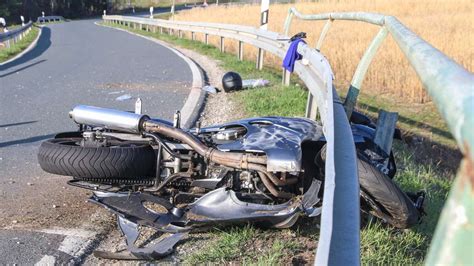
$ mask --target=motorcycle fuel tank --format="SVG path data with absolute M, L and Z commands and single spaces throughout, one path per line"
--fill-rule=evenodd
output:
M 267 170 L 274 172 L 297 172 L 301 171 L 302 157 L 302 151 L 301 146 L 304 141 L 317 141 L 323 135 L 322 126 L 316 122 L 309 119 L 303 118 L 271 117 L 259 117 L 240 120 L 201 129 L 201 132 L 216 132 L 216 134 L 227 131 L 232 128 L 245 128 L 245 134 L 217 145 L 218 149 L 224 151 L 241 151 L 265 153 L 267 157 Z M 242 130 L 233 130 L 235 131 L 242 132 Z

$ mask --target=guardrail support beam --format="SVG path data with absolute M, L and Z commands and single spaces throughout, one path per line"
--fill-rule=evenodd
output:
M 220 50 L 221 52 L 225 52 L 225 50 L 224 37 L 221 36 L 220 39 Z
M 287 86 L 291 85 L 290 84 L 290 81 L 291 73 L 287 70 L 285 68 L 281 68 L 283 69 L 282 72 L 283 70 L 282 79 L 282 85 Z
M 313 95 L 312 94 L 311 92 L 308 92 L 308 95 L 306 108 L 305 117 L 310 119 L 312 120 L 316 120 L 318 107 Z
M 373 59 L 378 49 L 381 45 L 383 41 L 386 37 L 388 33 L 387 27 L 382 27 L 373 39 L 360 61 L 357 67 L 355 72 L 349 89 L 344 103 L 344 108 L 348 118 L 350 118 L 355 107 L 357 100 L 361 87 L 363 81 L 369 66 Z
M 263 68 L 264 52 L 264 50 L 260 48 L 258 50 L 257 58 L 256 67 L 258 70 L 262 70 Z
M 393 138 L 398 117 L 398 113 L 394 112 L 389 112 L 382 110 L 379 113 L 377 121 L 377 125 L 375 133 L 374 143 L 378 145 L 386 154 L 390 154 L 392 148 Z
M 209 34 L 206 33 L 204 36 L 206 46 L 207 45 L 209 45 Z
M 238 58 L 241 62 L 243 60 L 244 48 L 244 43 L 241 41 L 239 41 L 238 48 Z
M 191 40 L 194 41 L 195 39 L 195 32 L 191 32 Z
M 318 51 L 320 51 L 322 44 L 332 23 L 332 19 L 328 19 L 330 20 L 327 20 L 324 26 L 317 43 L 315 49 Z

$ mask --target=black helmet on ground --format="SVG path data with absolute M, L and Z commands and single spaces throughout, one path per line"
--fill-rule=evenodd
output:
M 238 73 L 232 72 L 228 72 L 223 76 L 222 81 L 222 86 L 225 92 L 228 92 L 242 89 L 242 79 Z

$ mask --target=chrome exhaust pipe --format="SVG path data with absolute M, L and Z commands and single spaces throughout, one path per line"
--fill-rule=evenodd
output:
M 69 112 L 69 115 L 71 119 L 78 124 L 83 124 L 87 125 L 107 128 L 107 129 L 124 131 L 132 133 L 140 133 L 142 130 L 143 123 L 150 118 L 146 115 L 139 114 L 111 109 L 83 105 L 79 105 Z

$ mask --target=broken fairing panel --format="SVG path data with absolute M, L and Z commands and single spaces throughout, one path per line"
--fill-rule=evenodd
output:
M 175 206 L 165 199 L 139 192 L 133 193 L 112 193 L 96 192 L 88 201 L 102 206 L 116 214 L 119 228 L 125 236 L 129 253 L 119 254 L 104 252 L 95 252 L 98 257 L 113 259 L 157 259 L 167 255 L 172 252 L 174 246 L 185 236 L 187 232 L 196 227 L 208 226 L 214 224 L 229 224 L 241 222 L 254 222 L 267 227 L 286 228 L 291 227 L 296 221 L 299 215 L 304 214 L 313 217 L 320 214 L 321 208 L 316 206 L 320 200 L 317 196 L 321 186 L 321 182 L 314 179 L 306 193 L 283 204 L 271 205 L 250 203 L 239 200 L 234 191 L 223 188 L 214 190 L 206 194 L 186 208 L 182 209 Z M 151 246 L 139 248 L 134 245 L 139 236 L 139 226 L 146 226 L 151 227 L 161 232 L 171 234 Z M 143 205 L 148 202 L 152 202 L 163 207 L 167 211 L 161 213 L 153 211 Z
M 308 190 L 301 196 L 290 200 L 282 204 L 271 205 L 250 203 L 239 200 L 234 191 L 223 188 L 216 189 L 207 193 L 193 203 L 184 208 L 179 208 L 175 206 L 168 201 L 159 197 L 144 193 L 139 192 L 131 193 L 106 193 L 96 191 L 89 201 L 105 207 L 119 216 L 126 217 L 130 222 L 146 226 L 152 227 L 162 232 L 174 233 L 181 232 L 186 232 L 192 229 L 193 227 L 216 222 L 223 223 L 232 223 L 240 221 L 249 221 L 264 222 L 269 226 L 273 226 L 299 213 L 313 214 L 320 200 L 318 196 L 321 184 L 319 180 L 313 180 Z M 159 213 L 151 210 L 143 206 L 147 202 L 152 202 L 161 206 L 168 211 Z
M 244 136 L 233 141 L 224 143 L 217 146 L 218 149 L 224 151 L 238 151 L 261 152 L 267 155 L 267 171 L 276 172 L 298 172 L 302 170 L 301 166 L 302 160 L 302 151 L 301 147 L 302 143 L 309 140 L 316 141 L 320 139 L 323 135 L 321 127 L 318 123 L 309 119 L 303 118 L 265 117 L 259 118 L 251 118 L 206 128 L 202 128 L 200 132 L 215 132 L 240 126 L 246 128 L 247 132 Z

